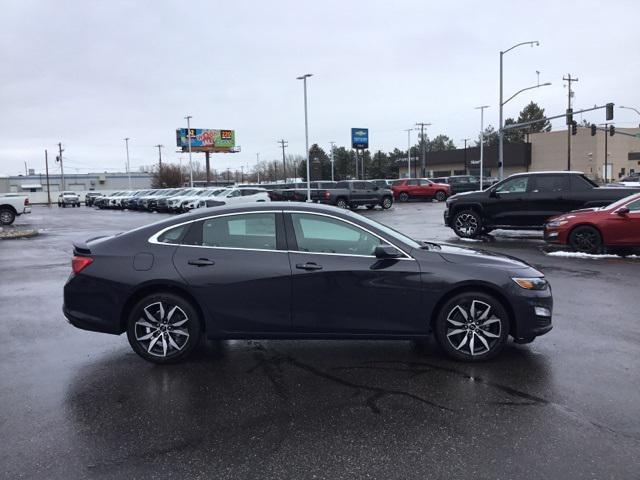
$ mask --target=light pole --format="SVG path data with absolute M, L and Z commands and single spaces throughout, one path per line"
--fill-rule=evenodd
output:
M 306 164 L 307 186 L 307 202 L 311 202 L 310 185 L 310 167 L 309 152 L 308 129 L 308 119 L 307 96 L 307 79 L 313 75 L 307 73 L 296 78 L 299 80 L 303 80 L 304 90 L 304 105 L 305 127 L 305 135 L 306 157 Z
M 633 107 L 621 106 L 619 106 L 619 108 L 624 109 L 631 110 L 640 115 L 640 110 L 637 109 Z
M 128 189 L 131 190 L 131 185 L 130 164 L 128 143 L 128 141 L 131 139 L 128 137 L 123 140 L 125 140 L 126 154 L 126 162 L 128 178 Z
M 480 137 L 480 177 L 479 175 L 480 183 L 479 181 L 480 186 L 480 190 L 483 190 L 483 161 L 484 139 L 484 109 L 488 108 L 488 105 L 484 105 L 475 108 L 481 110 Z
M 500 69 L 499 92 L 499 127 L 498 131 L 499 143 L 499 179 L 503 179 L 503 135 L 503 105 L 508 102 L 503 102 L 503 55 L 520 46 L 527 45 L 534 46 L 539 46 L 539 41 L 528 41 L 526 42 L 522 42 L 515 45 L 504 51 L 500 51 Z
M 190 181 L 190 187 L 193 188 L 193 174 L 192 155 L 191 136 L 190 123 L 190 119 L 193 117 L 190 115 L 188 115 L 184 117 L 187 121 L 187 127 L 188 147 L 189 159 Z
M 468 171 L 467 152 L 467 142 L 471 140 L 470 138 L 465 138 L 461 140 L 464 142 L 464 161 L 465 171 L 465 175 L 468 175 Z
M 260 169 L 259 165 L 260 159 L 259 160 L 260 154 L 261 153 L 256 153 L 256 164 L 257 180 L 258 186 L 260 183 Z
M 415 125 L 420 127 L 420 141 L 422 153 L 421 178 L 426 176 L 426 142 L 424 136 L 424 127 L 433 125 L 431 123 L 418 122 L 417 121 Z
M 335 142 L 331 141 L 333 142 L 329 142 L 331 146 L 331 160 L 330 158 L 331 164 L 331 180 L 333 183 L 334 179 L 334 156 Z
M 411 179 L 411 166 L 410 147 L 411 147 L 410 134 L 412 130 L 411 128 L 407 129 L 406 129 L 408 136 L 408 146 L 407 161 L 408 171 L 407 178 Z

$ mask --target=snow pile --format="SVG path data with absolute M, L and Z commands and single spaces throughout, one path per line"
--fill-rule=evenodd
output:
M 557 251 L 546 253 L 547 257 L 548 256 L 570 258 L 593 259 L 597 260 L 600 259 L 609 259 L 613 258 L 618 259 L 622 258 L 622 256 L 618 255 L 608 254 L 591 254 L 579 252 Z M 623 257 L 627 258 L 640 259 L 640 255 L 631 255 Z

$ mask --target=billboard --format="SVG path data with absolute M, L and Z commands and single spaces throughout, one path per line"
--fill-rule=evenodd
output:
M 352 148 L 357 149 L 369 149 L 368 136 L 368 128 L 352 128 L 351 130 Z
M 190 128 L 191 146 L 192 151 L 227 152 L 233 152 L 235 145 L 235 130 L 213 129 L 202 129 Z M 176 129 L 176 136 L 177 146 L 188 152 L 189 146 L 189 142 L 187 134 L 187 128 Z

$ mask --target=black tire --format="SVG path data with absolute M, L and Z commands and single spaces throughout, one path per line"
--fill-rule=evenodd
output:
M 66 208 L 66 203 L 63 202 L 62 205 L 63 208 Z
M 349 209 L 351 209 L 353 211 L 357 210 L 359 206 L 356 204 L 353 203 L 349 205 Z
M 398 200 L 403 203 L 408 202 L 410 198 L 409 194 L 406 192 L 401 192 L 398 196 Z
M 435 195 L 435 199 L 440 202 L 442 202 L 446 200 L 447 196 L 445 192 L 443 191 L 437 191 Z
M 472 210 L 462 210 L 454 215 L 451 224 L 454 231 L 460 238 L 476 238 L 482 231 L 482 221 L 479 214 Z
M 446 302 L 439 311 L 433 326 L 436 338 L 440 346 L 448 356 L 456 360 L 470 362 L 487 360 L 496 356 L 502 349 L 508 340 L 510 323 L 506 309 L 496 298 L 483 292 L 469 291 L 455 295 Z
M 345 198 L 338 198 L 336 201 L 336 205 L 338 208 L 342 208 L 345 209 L 349 207 L 348 203 Z
M 16 217 L 16 213 L 10 208 L 0 208 L 0 224 L 5 225 L 10 225 L 14 222 Z
M 181 296 L 170 293 L 160 292 L 146 296 L 142 299 L 131 309 L 127 323 L 127 337 L 133 350 L 144 359 L 153 363 L 162 364 L 177 363 L 189 356 L 194 349 L 199 344 L 202 330 L 202 321 L 195 307 L 188 301 Z
M 572 248 L 578 252 L 594 254 L 601 253 L 602 251 L 602 237 L 599 231 L 595 228 L 590 226 L 585 225 L 583 226 L 579 226 L 572 230 L 569 236 L 569 243 Z
M 390 209 L 393 204 L 393 200 L 390 196 L 386 196 L 382 199 L 381 204 L 382 209 Z

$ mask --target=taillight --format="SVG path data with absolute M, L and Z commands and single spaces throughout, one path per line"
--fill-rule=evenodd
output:
M 330 197 L 330 192 L 326 191 L 325 190 L 324 195 L 325 199 L 329 199 Z
M 24 202 L 24 206 L 28 206 L 30 203 L 28 198 L 25 198 Z
M 93 260 L 91 257 L 81 256 L 74 256 L 72 259 L 72 269 L 75 274 L 78 274 L 93 262 Z

